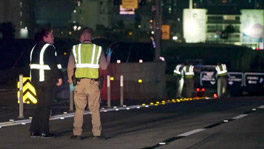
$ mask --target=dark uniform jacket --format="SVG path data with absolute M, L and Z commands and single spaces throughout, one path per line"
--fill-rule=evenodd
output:
M 62 78 L 62 74 L 60 68 L 59 70 L 57 65 L 59 64 L 57 58 L 55 54 L 55 48 L 53 45 L 49 45 L 51 46 L 48 46 L 44 53 L 44 60 L 43 60 L 45 65 L 49 65 L 49 66 L 51 70 L 44 70 L 45 78 L 46 79 L 42 82 L 39 82 L 39 70 L 37 69 L 31 69 L 31 74 L 32 80 L 31 80 L 34 85 L 34 86 L 38 87 L 55 86 L 55 85 L 58 81 L 59 78 Z M 33 51 L 32 56 L 32 61 L 29 63 L 34 64 L 39 64 L 40 52 L 42 48 L 46 43 L 44 42 L 40 42 L 40 43 L 36 45 Z

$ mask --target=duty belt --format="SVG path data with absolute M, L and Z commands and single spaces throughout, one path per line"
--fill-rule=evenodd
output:
M 96 78 L 76 78 L 77 81 L 80 81 L 82 79 L 88 79 L 96 81 L 99 81 L 99 78 L 94 79 Z

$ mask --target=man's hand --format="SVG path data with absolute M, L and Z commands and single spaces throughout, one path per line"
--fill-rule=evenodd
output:
M 108 48 L 107 56 L 110 57 L 111 57 L 112 53 L 112 52 L 111 48 Z
M 63 82 L 62 78 L 59 78 L 57 83 L 56 84 L 57 86 L 61 86 Z
M 73 83 L 70 83 L 70 91 L 74 91 L 75 89 L 75 85 L 74 87 Z

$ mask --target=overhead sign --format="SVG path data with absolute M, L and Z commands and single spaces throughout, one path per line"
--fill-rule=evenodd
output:
M 244 81 L 243 74 L 242 72 L 228 72 L 228 85 L 231 86 L 243 86 L 244 82 L 243 79 Z
M 123 8 L 121 4 L 120 7 L 120 15 L 135 15 L 135 9 L 131 9 Z
M 194 43 L 205 42 L 206 40 L 206 36 L 207 24 L 206 26 L 207 20 L 207 10 L 205 9 L 184 9 L 183 14 L 183 32 L 186 43 Z
M 37 102 L 36 91 L 34 87 L 31 83 L 30 80 L 31 82 L 31 78 L 29 77 L 23 77 L 23 103 L 31 104 L 30 103 L 36 104 Z M 20 97 L 20 91 L 18 90 L 17 95 L 18 99 L 18 103 L 20 103 L 19 99 Z M 17 88 L 19 89 L 20 87 L 20 83 L 18 80 L 17 84 Z
M 264 73 L 247 73 L 243 74 L 245 75 L 245 86 L 253 86 L 264 87 Z
M 122 0 L 122 7 L 126 9 L 138 9 L 138 0 Z
M 170 25 L 162 25 L 162 39 L 165 40 L 169 40 L 170 38 Z

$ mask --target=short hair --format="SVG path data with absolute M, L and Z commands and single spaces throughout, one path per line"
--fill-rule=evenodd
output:
M 84 33 L 88 33 L 92 35 L 93 34 L 93 30 L 90 28 L 86 27 L 82 29 L 82 35 Z
M 42 41 L 43 41 L 43 37 L 46 36 L 48 36 L 49 33 L 53 31 L 52 30 L 48 28 L 40 28 L 35 34 L 34 36 L 34 40 L 37 44 Z

